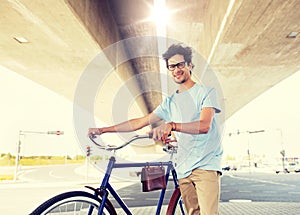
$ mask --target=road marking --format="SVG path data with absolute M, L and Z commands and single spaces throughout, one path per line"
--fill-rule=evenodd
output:
M 272 184 L 286 186 L 292 187 L 296 187 L 296 185 L 287 184 L 283 183 L 276 182 L 264 180 L 251 178 L 241 177 L 240 176 L 228 175 L 229 177 L 236 178 L 243 180 L 253 181 L 258 182 Z
M 252 200 L 242 199 L 233 199 L 229 200 L 229 202 L 242 203 L 247 203 L 252 202 Z
M 263 193 L 277 193 L 277 191 L 263 191 Z
M 63 178 L 65 177 L 59 176 L 55 176 L 53 173 L 53 171 L 50 171 L 49 173 L 49 177 L 50 175 L 51 177 L 59 179 Z
M 149 198 L 144 199 L 146 200 L 153 201 L 157 201 L 157 198 L 153 198 L 149 197 Z
M 288 192 L 290 194 L 295 194 L 300 195 L 300 192 L 294 191 Z
M 122 197 L 122 200 L 134 200 L 136 198 L 128 197 Z
M 30 170 L 21 170 L 21 171 L 18 175 L 18 177 L 17 175 L 18 180 L 23 181 L 36 181 L 36 180 L 28 178 L 26 178 L 26 175 L 30 173 L 38 171 L 36 169 L 32 169 Z
M 249 186 L 253 187 L 262 187 L 266 185 L 263 184 L 254 184 Z

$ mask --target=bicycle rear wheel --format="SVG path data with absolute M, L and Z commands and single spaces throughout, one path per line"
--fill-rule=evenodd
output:
M 51 215 L 61 215 L 78 214 L 83 215 L 87 214 L 92 215 L 98 214 L 98 209 L 101 203 L 101 199 L 95 196 L 90 193 L 82 191 L 72 191 L 70 192 L 62 193 L 46 201 L 33 211 L 30 215 L 42 215 L 46 214 Z M 106 215 L 115 215 L 116 213 L 114 208 L 110 204 L 105 204 L 104 212 L 101 214 Z
M 181 197 L 180 189 L 178 188 L 176 188 L 173 193 L 170 199 L 167 210 L 166 215 L 183 215 L 187 214 L 186 210 L 185 209 L 183 201 Z

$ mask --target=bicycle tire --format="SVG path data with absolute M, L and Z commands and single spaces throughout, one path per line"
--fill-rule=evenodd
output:
M 94 195 L 90 193 L 82 191 L 73 191 L 69 192 L 63 193 L 53 197 L 43 203 L 33 211 L 30 215 L 42 215 L 46 214 L 51 215 L 60 215 L 75 214 L 74 211 L 77 214 L 89 214 L 91 215 L 98 214 L 98 209 L 101 203 L 101 199 Z M 104 210 L 102 215 L 116 215 L 116 212 L 113 206 L 106 202 Z M 93 208 L 93 212 L 87 213 L 91 205 Z
M 178 188 L 176 188 L 173 193 L 170 199 L 167 209 L 166 215 L 183 215 L 187 214 L 186 210 L 185 209 L 184 204 L 181 197 L 180 189 Z

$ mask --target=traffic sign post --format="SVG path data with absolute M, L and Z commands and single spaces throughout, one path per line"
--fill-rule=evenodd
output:
M 20 130 L 19 133 L 19 139 L 17 145 L 16 153 L 15 166 L 14 181 L 18 180 L 17 179 L 19 164 L 20 157 L 21 145 L 21 136 L 25 136 L 25 134 L 41 134 L 54 135 L 52 134 L 58 135 L 62 135 L 65 133 L 62 131 L 45 131 L 47 132 L 41 131 L 24 131 Z

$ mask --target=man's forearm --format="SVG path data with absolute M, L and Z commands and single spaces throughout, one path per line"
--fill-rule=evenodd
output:
M 102 133 L 117 132 L 130 132 L 135 131 L 142 128 L 148 124 L 142 122 L 139 117 L 136 119 L 132 119 L 128 121 L 123 122 L 119 124 L 107 127 L 101 128 L 102 129 Z
M 207 123 L 203 121 L 194 121 L 196 122 L 184 123 L 177 123 L 173 122 L 172 129 L 174 131 L 191 134 L 204 134 L 208 132 L 210 128 L 210 123 Z

